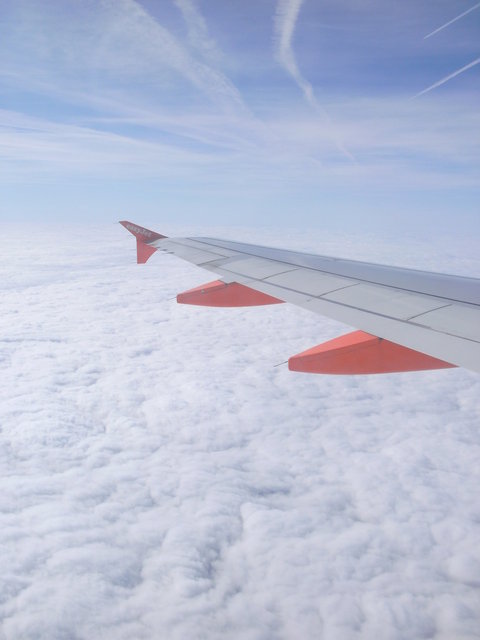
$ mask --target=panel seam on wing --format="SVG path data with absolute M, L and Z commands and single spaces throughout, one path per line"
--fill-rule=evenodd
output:
M 478 309 L 480 305 L 475 302 L 460 300 L 436 294 L 434 294 L 398 286 L 385 284 L 377 281 L 363 278 L 356 278 L 356 284 L 361 284 L 363 283 L 388 289 L 395 289 L 395 290 L 425 297 L 448 301 L 449 304 L 457 304 Z M 310 266 L 306 266 L 288 262 L 277 258 L 274 259 L 238 249 L 232 249 L 242 255 L 261 259 L 270 262 L 276 262 L 293 266 L 292 270 L 299 269 L 308 269 L 321 274 L 349 279 L 354 279 L 353 277 L 332 271 L 327 271 Z M 314 254 L 305 254 L 306 256 L 319 257 L 323 259 L 327 259 L 333 262 L 337 259 L 326 256 L 317 256 Z M 359 264 L 375 267 L 383 267 L 383 265 L 359 262 Z M 208 246 L 217 246 L 205 240 L 197 240 Z M 408 271 L 422 273 L 429 273 L 412 269 L 404 269 Z M 261 246 L 260 248 L 275 250 L 274 248 Z M 236 244 L 234 241 L 228 241 L 232 244 Z M 344 262 L 354 262 L 347 259 Z M 461 277 L 465 279 L 469 278 Z
M 474 344 L 480 344 L 480 341 L 468 337 L 455 334 L 448 331 L 442 330 L 415 322 L 411 322 L 410 319 L 404 319 L 390 316 L 380 312 L 367 310 L 356 306 L 336 301 L 330 300 L 321 296 L 314 296 L 308 297 L 308 294 L 285 287 L 269 283 L 265 283 L 274 288 L 281 289 L 304 296 L 308 300 L 317 300 L 334 306 L 348 308 L 370 316 L 384 318 L 396 322 L 411 326 L 417 327 L 427 331 L 431 331 L 438 334 L 446 335 L 459 340 L 470 342 Z M 272 295 L 284 300 L 281 295 L 273 293 L 269 294 Z M 453 305 L 444 305 L 447 306 L 455 306 Z
M 451 307 L 455 306 L 456 305 L 449 303 L 451 304 L 446 304 L 427 311 L 422 312 L 414 315 L 408 318 L 407 321 L 408 322 L 413 319 L 419 318 L 422 316 L 427 315 L 434 312 L 444 308 Z

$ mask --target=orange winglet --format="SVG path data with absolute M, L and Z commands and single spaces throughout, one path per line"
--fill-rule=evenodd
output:
M 177 303 L 205 306 L 218 307 L 235 307 L 254 306 L 283 303 L 283 301 L 235 282 L 231 283 L 227 283 L 217 280 L 189 290 L 177 295 Z
M 120 221 L 120 224 L 126 228 L 131 233 L 135 236 L 137 243 L 137 264 L 145 264 L 149 258 L 157 249 L 149 244 L 157 240 L 166 238 L 166 236 L 127 221 Z
M 289 359 L 288 368 L 293 371 L 330 374 L 362 374 L 385 373 L 425 370 L 456 367 L 452 364 L 432 357 L 422 353 L 361 331 L 356 331 L 324 343 L 294 356 Z
M 143 243 L 141 240 L 137 239 L 137 264 L 145 264 L 148 260 L 151 255 L 157 251 L 157 249 L 150 245 Z

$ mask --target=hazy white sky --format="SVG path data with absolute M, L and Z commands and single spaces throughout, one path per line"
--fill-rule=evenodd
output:
M 158 640 L 266 640 L 477 639 L 480 622 L 479 401 L 480 375 L 459 369 L 380 376 L 343 377 L 296 374 L 275 365 L 295 353 L 340 334 L 346 327 L 289 305 L 244 309 L 212 309 L 175 304 L 174 294 L 208 280 L 208 274 L 171 256 L 155 254 L 147 265 L 135 265 L 135 241 L 121 226 L 103 225 L 66 235 L 62 229 L 16 226 L 2 229 L 0 274 L 0 476 L 0 639 L 5 640 Z M 406 251 L 402 241 L 372 243 L 371 236 L 314 232 L 295 233 L 278 231 L 273 243 L 298 247 L 322 247 L 323 252 L 414 264 L 431 269 L 480 273 L 480 256 L 473 240 L 435 245 L 413 239 Z M 272 234 L 245 228 L 237 235 L 267 243 Z M 225 237 L 230 231 L 218 228 L 207 232 Z
M 480 8 L 464 1 L 406 2 L 315 0 L 210 1 L 60 0 L 5 0 L 0 7 L 0 216 L 15 220 L 115 220 L 122 217 L 204 224 L 213 223 L 316 226 L 390 230 L 437 227 L 478 231 L 480 161 L 479 64 Z

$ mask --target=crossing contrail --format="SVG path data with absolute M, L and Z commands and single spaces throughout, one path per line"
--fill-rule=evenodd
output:
M 458 20 L 466 15 L 472 11 L 480 7 L 480 2 L 478 3 L 462 13 L 433 31 L 425 36 L 424 39 L 426 39 L 437 33 Z
M 480 63 L 480 57 L 454 72 L 443 78 L 437 82 L 418 93 L 412 98 L 418 97 L 445 83 L 449 80 L 453 78 L 476 65 Z

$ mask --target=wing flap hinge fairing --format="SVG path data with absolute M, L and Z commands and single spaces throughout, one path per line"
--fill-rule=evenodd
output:
M 216 307 L 234 307 L 257 306 L 282 303 L 283 301 L 261 292 L 235 282 L 227 283 L 220 280 L 217 280 L 189 290 L 177 295 L 177 302 L 183 304 Z
M 289 370 L 302 372 L 347 375 L 402 372 L 448 368 L 456 367 L 454 365 L 417 351 L 369 334 L 362 331 L 356 331 L 329 341 L 291 357 L 288 361 Z

